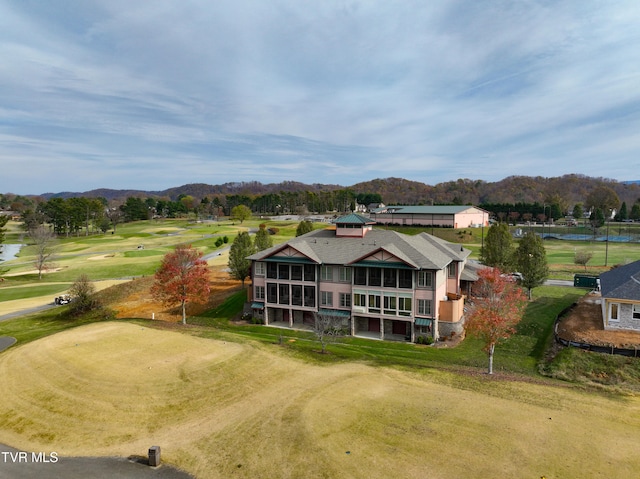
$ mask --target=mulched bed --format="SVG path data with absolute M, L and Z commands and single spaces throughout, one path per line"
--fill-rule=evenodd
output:
M 558 326 L 558 334 L 562 339 L 600 346 L 611 346 L 631 349 L 640 346 L 640 332 L 628 331 L 604 331 L 601 306 L 600 302 L 601 298 L 599 293 L 589 293 L 580 300 L 565 316 L 560 319 Z

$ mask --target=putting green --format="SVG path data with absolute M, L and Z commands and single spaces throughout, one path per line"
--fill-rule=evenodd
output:
M 639 468 L 640 399 L 636 398 L 609 398 L 561 387 L 466 377 L 436 371 L 410 372 L 352 364 L 328 366 L 311 365 L 286 356 L 279 347 L 216 341 L 124 323 L 108 322 L 76 328 L 0 353 L 3 400 L 0 404 L 0 442 L 28 451 L 55 451 L 60 455 L 145 455 L 149 446 L 161 445 L 162 458 L 202 478 L 267 477 L 458 478 L 462 477 L 633 478 Z

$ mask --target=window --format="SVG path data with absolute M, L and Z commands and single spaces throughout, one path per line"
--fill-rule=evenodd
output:
M 346 282 L 351 283 L 352 279 L 352 272 L 351 268 L 347 267 L 340 267 L 339 270 L 339 281 L 342 282 Z
M 278 294 L 278 303 L 281 304 L 288 305 L 289 303 L 289 285 L 287 284 L 281 284 L 279 285 Z
M 418 274 L 418 287 L 421 288 L 427 288 L 431 289 L 433 286 L 433 275 L 432 271 L 419 271 Z
M 370 268 L 369 271 L 369 285 L 372 286 L 381 286 L 382 282 L 382 272 L 381 268 Z
M 447 267 L 448 275 L 449 278 L 455 278 L 457 275 L 457 265 L 455 262 L 451 262 Z
M 389 269 L 384 269 L 383 279 L 383 283 L 384 287 L 391 288 L 395 288 L 397 285 L 397 271 L 396 269 L 388 268 Z
M 279 264 L 278 267 L 278 279 L 282 279 L 287 280 L 289 279 L 289 265 L 287 264 Z
M 315 281 L 315 266 L 313 265 L 304 265 L 304 281 Z
M 371 292 L 368 296 L 369 299 L 368 304 L 369 312 L 380 313 L 381 303 L 380 295 L 378 294 L 371 294 Z
M 431 316 L 432 314 L 432 300 L 426 299 L 419 299 L 418 302 L 418 314 L 420 315 Z
M 398 284 L 399 288 L 409 289 L 413 288 L 413 284 L 412 279 L 413 271 L 409 270 L 401 269 L 398 272 L 399 279 Z
M 270 303 L 277 303 L 277 284 L 275 283 L 267 283 L 267 302 Z
M 320 294 L 320 305 L 323 306 L 333 306 L 333 293 L 331 292 L 325 291 L 321 291 Z
M 619 319 L 619 304 L 617 303 L 611 303 L 609 307 L 609 319 L 613 321 L 618 321 Z
M 303 276 L 302 270 L 302 266 L 300 265 L 292 265 L 291 268 L 291 280 L 300 281 L 302 280 Z
M 315 307 L 315 287 L 311 286 L 304 286 L 304 306 L 307 307 Z
M 411 316 L 412 306 L 412 298 L 410 297 L 399 297 L 398 300 L 398 314 L 404 316 Z
M 326 266 L 322 265 L 320 269 L 320 277 L 321 281 L 333 281 L 333 267 L 331 266 Z
M 366 285 L 367 283 L 367 272 L 365 268 L 361 267 L 356 267 L 354 273 L 354 284 L 359 285 Z
M 302 306 L 302 286 L 300 285 L 291 285 L 291 304 L 295 306 Z
M 255 275 L 258 276 L 265 276 L 265 264 L 262 262 L 256 262 L 255 265 Z
M 267 263 L 267 277 L 271 279 L 277 279 L 277 264 L 275 263 Z
M 632 315 L 632 319 L 640 319 L 640 305 L 638 304 L 634 304 L 633 306 Z
M 366 294 L 360 293 L 354 293 L 353 296 L 353 305 L 357 307 L 366 307 Z
M 351 307 L 351 294 L 349 293 L 339 293 L 339 303 L 340 307 L 349 308 Z
M 255 288 L 254 299 L 259 300 L 264 300 L 265 298 L 265 287 L 263 286 L 256 286 Z
M 384 314 L 395 315 L 396 315 L 396 299 L 395 295 L 385 295 L 384 298 Z

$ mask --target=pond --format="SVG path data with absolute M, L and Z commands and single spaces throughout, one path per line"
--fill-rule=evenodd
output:
M 20 250 L 23 245 L 19 244 L 2 244 L 0 247 L 0 261 L 8 261 L 16 258 Z

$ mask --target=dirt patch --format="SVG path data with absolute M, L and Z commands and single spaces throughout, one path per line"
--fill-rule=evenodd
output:
M 87 258 L 90 261 L 95 261 L 102 260 L 115 257 L 115 254 L 111 253 L 113 254 L 106 254 L 95 256 L 94 256 Z
M 168 307 L 155 300 L 150 293 L 150 289 L 153 283 L 153 278 L 146 278 L 140 281 L 140 288 L 135 288 L 133 292 L 123 299 L 117 301 L 117 318 L 141 318 L 177 322 L 182 320 L 180 308 Z M 193 303 L 187 305 L 187 315 L 196 315 L 220 305 L 233 291 L 241 288 L 241 282 L 230 278 L 225 266 L 212 266 L 210 270 L 210 284 L 211 292 L 209 300 L 206 304 L 199 304 Z
M 558 335 L 565 340 L 585 343 L 602 346 L 612 346 L 622 348 L 632 348 L 640 346 L 640 332 L 626 331 L 618 331 L 604 330 L 601 306 L 600 302 L 601 298 L 599 293 L 590 293 L 579 300 L 579 301 L 560 321 L 558 325 Z
M 37 269 L 33 269 L 35 270 L 31 270 L 14 273 L 4 274 L 5 277 L 12 277 L 24 275 L 36 275 L 39 273 Z M 41 272 L 43 276 L 49 273 L 57 272 L 61 271 L 62 268 L 56 267 L 58 268 L 54 268 L 43 270 Z

